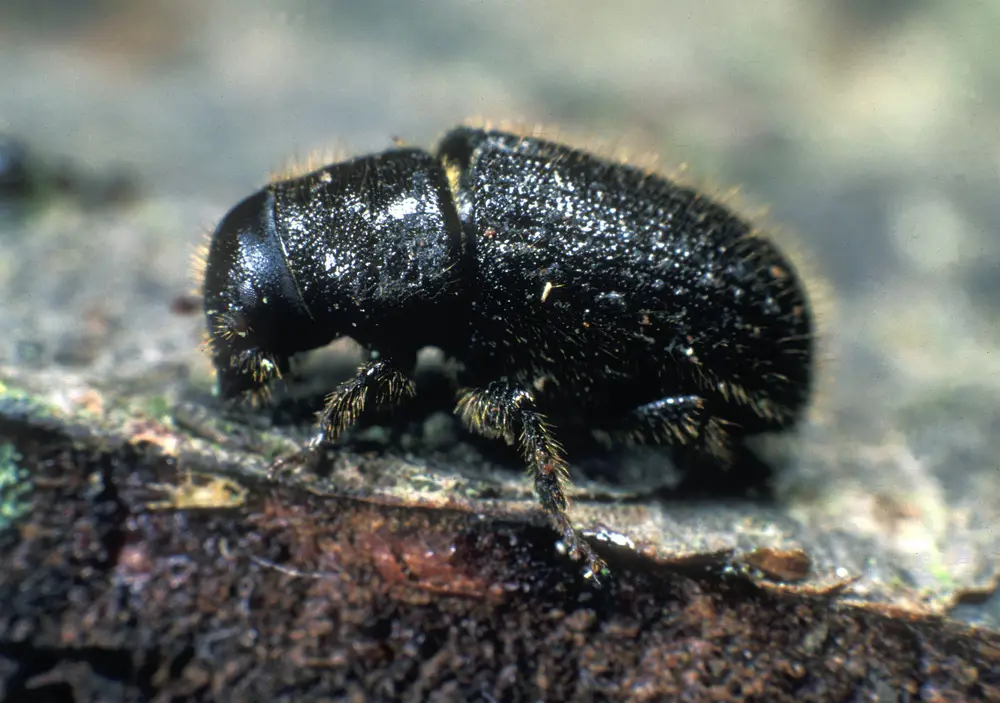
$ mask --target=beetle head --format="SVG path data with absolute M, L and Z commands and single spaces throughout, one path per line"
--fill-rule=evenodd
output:
M 275 232 L 273 198 L 268 188 L 247 197 L 226 215 L 213 233 L 206 264 L 203 288 L 205 312 L 213 361 L 216 369 L 219 395 L 228 398 L 263 389 L 267 383 L 287 369 L 288 358 L 296 349 L 296 331 L 309 324 L 309 317 L 289 273 L 279 239 Z

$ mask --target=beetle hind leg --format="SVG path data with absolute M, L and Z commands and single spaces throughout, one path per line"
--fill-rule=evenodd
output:
M 607 566 L 574 528 L 567 514 L 568 501 L 563 487 L 568 480 L 568 470 L 562 455 L 564 451 L 552 435 L 551 427 L 536 409 L 530 392 L 510 382 L 501 381 L 491 383 L 486 389 L 467 390 L 459 400 L 456 412 L 468 429 L 490 438 L 504 438 L 510 445 L 517 441 L 533 478 L 536 495 L 541 505 L 553 519 L 571 553 L 584 558 L 588 567 L 585 576 L 599 582 L 599 578 L 608 573 Z
M 711 414 L 704 398 L 696 395 L 668 396 L 639 406 L 627 414 L 617 435 L 627 443 L 640 444 L 667 444 L 679 447 L 688 447 L 702 451 L 722 463 L 728 463 L 732 454 L 730 437 L 727 430 L 728 422 Z

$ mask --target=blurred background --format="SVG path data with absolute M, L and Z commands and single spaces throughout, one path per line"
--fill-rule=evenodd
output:
M 196 383 L 207 383 L 207 368 L 197 351 L 202 321 L 171 313 L 171 303 L 189 290 L 187 259 L 200 238 L 232 204 L 292 159 L 318 149 L 361 153 L 391 147 L 393 137 L 428 147 L 449 127 L 470 116 L 553 125 L 604 143 L 657 153 L 668 172 L 682 166 L 693 182 L 740 187 L 749 213 L 766 212 L 822 278 L 829 377 L 802 464 L 780 479 L 779 495 L 793 517 L 811 526 L 885 541 L 912 587 L 938 593 L 995 585 L 1000 536 L 1000 189 L 1000 4 L 885 0 L 650 1 L 358 2 L 144 0 L 6 1 L 0 4 L 0 129 L 29 149 L 30 197 L 0 209 L 0 360 L 9 373 L 35 369 L 136 381 L 165 366 L 186 368 Z

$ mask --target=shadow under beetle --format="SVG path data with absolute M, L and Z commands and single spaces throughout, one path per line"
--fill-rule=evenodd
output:
M 327 166 L 303 176 L 271 184 L 237 204 L 214 230 L 207 257 L 203 296 L 219 393 L 228 398 L 257 393 L 289 368 L 290 356 L 347 335 L 371 351 L 370 360 L 330 395 L 320 416 L 321 440 L 333 440 L 354 422 L 367 402 L 396 403 L 414 392 L 410 376 L 419 349 L 434 345 L 463 363 L 463 386 L 455 411 L 471 431 L 519 444 L 532 476 L 538 500 L 553 519 L 573 555 L 587 559 L 587 576 L 597 578 L 607 568 L 568 520 L 564 485 L 569 475 L 555 427 L 580 425 L 628 442 L 665 443 L 694 449 L 725 464 L 733 444 L 748 434 L 790 428 L 804 411 L 812 385 L 814 345 L 812 312 L 800 278 L 774 244 L 721 204 L 657 175 L 546 140 L 461 126 L 446 135 L 435 154 L 404 147 Z

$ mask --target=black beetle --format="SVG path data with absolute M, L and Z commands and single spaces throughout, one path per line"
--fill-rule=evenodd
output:
M 409 376 L 420 348 L 434 346 L 462 362 L 464 386 L 455 410 L 470 430 L 521 445 L 541 505 L 552 516 L 571 552 L 585 556 L 592 578 L 607 568 L 569 522 L 563 487 L 568 474 L 555 426 L 580 425 L 627 441 L 697 446 L 724 463 L 732 445 L 746 435 L 791 427 L 805 410 L 813 380 L 814 334 L 811 306 L 796 270 L 771 241 L 717 201 L 657 175 L 543 139 L 462 126 L 446 134 L 436 153 L 402 147 L 328 166 L 299 177 L 272 183 L 235 206 L 215 229 L 208 251 L 204 281 L 204 305 L 220 395 L 228 398 L 259 391 L 288 368 L 290 356 L 347 335 L 372 351 L 370 361 L 329 396 L 320 418 L 323 439 L 333 439 L 353 423 L 367 401 L 396 403 L 414 391 Z

